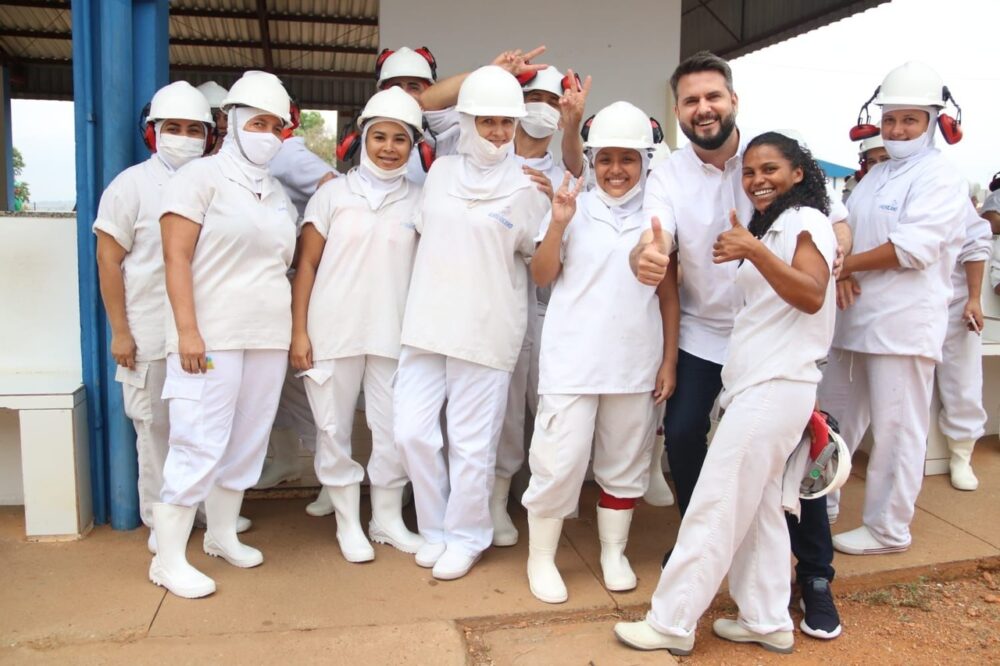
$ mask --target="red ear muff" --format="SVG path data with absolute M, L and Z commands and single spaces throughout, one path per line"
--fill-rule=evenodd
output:
M 991 181 L 988 186 L 989 191 L 994 192 L 1000 189 L 1000 171 L 992 177 Z
M 950 145 L 957 143 L 962 139 L 963 132 L 958 118 L 954 118 L 946 114 L 940 114 L 938 118 L 938 126 L 945 141 Z
M 380 78 L 383 65 L 388 58 L 395 53 L 395 51 L 387 48 L 385 48 L 378 54 L 375 66 L 375 76 L 377 81 Z
M 144 144 L 151 152 L 155 153 L 157 149 L 156 146 L 155 123 L 151 122 L 146 124 L 146 126 L 142 136 Z
M 428 63 L 431 69 L 432 77 L 435 82 L 437 79 L 437 64 L 436 59 L 428 47 L 423 46 L 415 49 L 415 52 L 423 57 Z
M 429 170 L 436 157 L 434 146 L 433 148 L 428 141 L 419 141 L 416 146 L 422 168 L 425 173 Z
M 878 126 L 868 123 L 859 124 L 851 128 L 849 132 L 850 140 L 855 142 L 878 136 L 881 131 Z
M 585 143 L 588 139 L 590 128 L 596 115 L 596 113 L 585 120 L 582 125 L 580 131 L 581 137 Z
M 522 87 L 533 80 L 537 75 L 537 71 L 532 70 L 522 72 L 516 76 L 517 81 Z M 525 61 L 526 65 L 531 63 L 529 61 Z
M 650 122 L 652 127 L 653 133 L 653 140 L 654 144 L 658 144 L 664 142 L 664 135 L 661 124 L 654 118 L 650 116 Z
M 338 159 L 343 162 L 350 162 L 356 155 L 361 145 L 361 132 L 357 130 L 350 130 L 345 132 L 344 136 L 339 141 L 335 152 Z M 355 126 L 354 122 L 347 127 Z
M 580 76 L 575 71 L 572 77 L 567 74 L 561 81 L 561 88 L 564 93 L 569 91 L 582 89 L 582 81 Z

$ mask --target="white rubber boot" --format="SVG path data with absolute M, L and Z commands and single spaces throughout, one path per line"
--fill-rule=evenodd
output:
M 206 529 L 206 524 L 204 503 L 199 504 L 194 523 L 194 528 L 199 529 Z M 236 528 L 237 534 L 241 534 L 249 530 L 252 526 L 252 521 L 242 515 L 238 517 Z
M 974 473 L 971 464 L 971 458 L 975 444 L 974 440 L 959 441 L 948 438 L 947 442 L 951 453 L 949 465 L 951 485 L 958 490 L 973 491 L 978 488 L 978 479 Z
M 409 531 L 402 518 L 403 495 L 404 487 L 390 488 L 371 486 L 372 518 L 369 525 L 369 538 L 376 543 L 388 544 L 404 552 L 413 554 L 426 542 L 420 535 Z
M 343 555 L 348 562 L 358 563 L 372 561 L 375 555 L 372 547 L 365 535 L 360 523 L 360 483 L 339 487 L 327 486 L 323 487 L 330 499 L 335 511 L 337 527 L 336 537 Z
M 554 604 L 567 602 L 568 596 L 567 589 L 555 563 L 555 559 L 563 523 L 561 518 L 544 518 L 528 512 L 529 552 L 527 563 L 527 572 L 530 590 L 535 597 L 544 602 Z
M 244 544 L 238 540 L 236 528 L 244 492 L 213 486 L 205 501 L 207 525 L 203 541 L 203 550 L 208 555 L 222 558 L 233 565 L 242 568 L 253 568 L 263 563 L 263 556 L 260 551 Z
M 150 526 L 147 542 L 147 548 L 150 553 L 154 555 L 157 554 L 157 543 L 156 539 L 155 530 Z
M 153 521 L 157 536 L 157 553 L 152 559 L 149 570 L 149 578 L 154 584 L 164 587 L 172 593 L 182 598 L 200 598 L 214 593 L 216 589 L 214 581 L 190 565 L 186 559 L 185 550 L 194 520 L 195 508 L 159 503 L 154 503 L 153 508 Z
M 492 545 L 500 547 L 514 546 L 518 540 L 519 534 L 508 513 L 507 508 L 511 479 L 497 476 L 495 480 L 494 486 L 490 501 L 490 510 L 494 531 Z
M 664 452 L 664 436 L 658 432 L 655 439 L 650 469 L 649 486 L 642 499 L 649 505 L 660 507 L 672 506 L 675 502 L 674 496 L 664 476 L 662 468 L 662 460 Z
M 601 564 L 605 586 L 610 591 L 626 591 L 634 589 L 637 584 L 637 579 L 624 553 L 628 538 L 633 509 L 621 510 L 609 509 L 597 506 L 598 532 L 601 545 Z
M 306 506 L 305 512 L 311 516 L 322 517 L 334 513 L 334 508 L 329 496 L 322 487 L 315 500 Z
M 271 460 L 266 460 L 260 477 L 253 489 L 269 489 L 286 482 L 297 480 L 301 476 L 298 457 L 299 444 L 297 436 L 293 430 L 276 428 L 271 431 L 268 446 L 271 456 Z

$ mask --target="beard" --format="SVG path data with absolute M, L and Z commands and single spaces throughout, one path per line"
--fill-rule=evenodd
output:
M 694 144 L 704 150 L 715 150 L 719 148 L 729 139 L 736 127 L 736 120 L 735 113 L 730 114 L 719 118 L 720 126 L 719 130 L 715 135 L 707 137 L 698 135 L 695 130 L 695 126 L 680 123 L 682 133 Z M 694 119 L 694 123 L 707 119 L 704 117 Z

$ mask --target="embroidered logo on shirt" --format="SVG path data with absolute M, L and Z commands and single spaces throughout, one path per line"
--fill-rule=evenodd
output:
M 890 203 L 882 204 L 878 205 L 879 209 L 891 212 L 895 212 L 898 211 L 899 205 L 897 200 L 893 199 Z
M 508 229 L 513 229 L 513 223 L 507 218 L 511 213 L 511 206 L 506 206 L 498 212 L 497 211 L 489 213 L 488 216 L 501 224 Z

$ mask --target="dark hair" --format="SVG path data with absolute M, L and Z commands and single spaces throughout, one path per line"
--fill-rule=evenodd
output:
M 678 82 L 683 76 L 706 71 L 712 71 L 720 73 L 725 79 L 727 89 L 733 94 L 733 80 L 731 68 L 725 60 L 706 50 L 702 50 L 690 56 L 680 63 L 673 73 L 670 79 L 670 84 L 675 101 L 677 97 Z
M 763 212 L 755 210 L 747 229 L 757 238 L 762 237 L 781 214 L 789 208 L 811 207 L 821 211 L 826 216 L 830 211 L 830 202 L 826 187 L 826 178 L 810 152 L 796 140 L 778 132 L 766 132 L 751 140 L 744 151 L 744 155 L 753 148 L 764 145 L 775 147 L 790 163 L 792 167 L 802 169 L 803 179 L 781 195 Z

